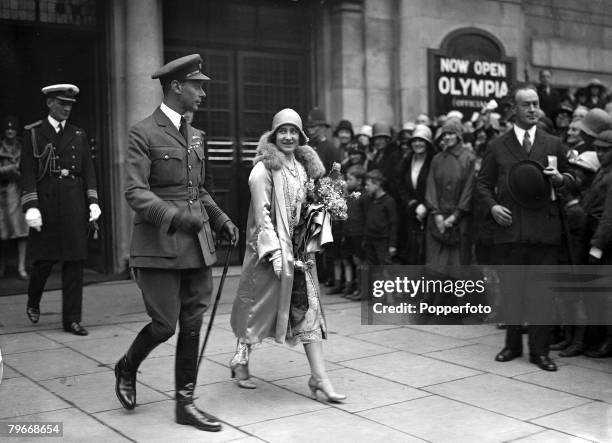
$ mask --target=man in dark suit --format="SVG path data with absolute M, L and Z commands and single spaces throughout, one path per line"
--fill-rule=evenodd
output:
M 536 128 L 539 108 L 538 95 L 534 89 L 523 87 L 516 90 L 512 95 L 515 114 L 514 128 L 490 143 L 484 158 L 477 182 L 477 191 L 482 207 L 495 221 L 493 235 L 495 246 L 493 254 L 494 265 L 528 265 L 557 264 L 562 231 L 559 209 L 554 201 L 546 200 L 537 208 L 527 207 L 515 199 L 509 190 L 507 178 L 513 166 L 519 162 L 531 160 L 547 166 L 543 171 L 555 188 L 573 182 L 563 145 L 560 140 Z M 545 370 L 556 371 L 556 366 L 548 356 L 550 335 L 550 326 L 529 325 L 530 361 Z M 521 325 L 510 325 L 507 330 L 505 347 L 496 357 L 496 361 L 505 362 L 522 355 Z M 548 164 L 551 157 L 556 157 L 557 167 Z M 507 298 L 513 295 L 505 294 Z
M 188 110 L 195 111 L 205 96 L 202 86 L 204 80 L 210 79 L 200 72 L 202 58 L 195 53 L 172 61 L 151 76 L 160 79 L 164 96 L 162 104 L 148 117 L 130 128 L 127 157 L 127 185 L 125 195 L 128 203 L 135 212 L 130 259 L 151 322 L 142 329 L 127 352 L 115 366 L 116 393 L 122 405 L 128 410 L 136 407 L 136 375 L 139 365 L 155 347 L 169 339 L 175 332 L 177 320 L 180 328 L 176 348 L 175 378 L 176 392 L 176 422 L 208 431 L 219 431 L 222 427 L 217 420 L 195 406 L 193 394 L 197 378 L 199 334 L 212 291 L 211 265 L 216 261 L 214 240 L 211 229 L 223 234 L 235 245 L 239 231 L 229 218 L 217 205 L 204 187 L 206 173 L 203 141 L 201 133 L 188 124 L 182 116 Z
M 551 83 L 552 75 L 550 70 L 540 70 L 540 83 L 537 87 L 537 91 L 540 103 L 540 107 L 547 117 L 552 118 L 555 111 L 559 108 L 561 99 L 559 93 L 553 88 Z
M 81 326 L 83 279 L 83 265 L 87 257 L 88 222 L 96 221 L 102 213 L 99 207 L 95 175 L 87 136 L 82 129 L 67 123 L 80 88 L 71 84 L 57 84 L 43 88 L 49 113 L 47 118 L 26 126 L 27 133 L 21 158 L 21 174 L 22 204 L 27 224 L 30 228 L 28 252 L 30 258 L 34 263 L 28 289 L 27 315 L 32 323 L 37 323 L 40 315 L 40 303 L 46 282 L 55 263 L 62 261 L 62 314 L 64 331 L 79 335 L 88 335 L 87 330 Z

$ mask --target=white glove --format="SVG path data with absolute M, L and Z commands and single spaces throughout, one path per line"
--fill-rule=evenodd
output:
M 282 255 L 280 250 L 276 250 L 272 255 L 270 260 L 271 260 L 273 267 L 274 272 L 277 277 L 279 278 L 281 277 L 282 269 Z
M 425 217 L 427 213 L 427 210 L 425 206 L 421 202 L 416 208 L 415 210 L 417 219 L 422 222 Z
M 89 205 L 89 206 L 90 213 L 89 222 L 98 220 L 101 214 L 101 210 L 98 204 L 94 203 L 93 203 Z
M 596 259 L 601 259 L 603 254 L 603 252 L 600 248 L 593 246 L 590 248 L 589 255 L 595 258 Z
M 38 208 L 30 208 L 26 211 L 25 216 L 26 224 L 30 227 L 40 232 L 42 227 L 42 216 Z

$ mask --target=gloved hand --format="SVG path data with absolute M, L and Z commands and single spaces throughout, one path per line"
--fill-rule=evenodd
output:
M 282 269 L 282 255 L 280 250 L 276 250 L 272 255 L 270 259 L 272 263 L 274 272 L 277 277 L 279 278 L 281 277 Z
M 446 229 L 446 225 L 444 224 L 444 220 L 443 216 L 444 215 L 438 214 L 434 216 L 434 222 L 436 226 L 436 227 L 441 234 L 445 234 L 444 233 Z
M 419 204 L 418 204 L 415 210 L 416 213 L 416 217 L 418 221 L 423 222 L 424 219 L 427 213 L 427 210 L 425 206 L 421 203 Z
M 42 227 L 42 216 L 38 208 L 30 208 L 26 211 L 25 216 L 26 224 L 30 227 L 40 232 Z
M 592 246 L 589 251 L 588 262 L 589 265 L 594 265 L 601 264 L 601 258 L 603 254 L 603 252 L 600 248 L 593 246 Z
M 170 234 L 178 230 L 191 234 L 195 234 L 199 232 L 202 228 L 204 224 L 201 217 L 199 217 L 187 211 L 182 211 L 177 213 L 172 220 L 170 228 Z
M 94 203 L 93 203 L 89 205 L 90 214 L 89 221 L 89 222 L 96 221 L 98 220 L 101 214 L 101 210 L 98 204 Z

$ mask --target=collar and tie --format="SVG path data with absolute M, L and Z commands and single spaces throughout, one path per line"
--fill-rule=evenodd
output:
M 185 141 L 187 145 L 189 144 L 187 130 L 186 121 L 184 117 L 181 117 L 179 129 L 179 131 L 185 140 Z
M 530 136 L 528 131 L 525 131 L 523 141 L 523 145 L 522 145 L 528 155 L 530 152 L 532 147 L 532 143 L 530 139 Z

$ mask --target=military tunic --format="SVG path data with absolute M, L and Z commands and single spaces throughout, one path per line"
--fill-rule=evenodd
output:
M 28 252 L 32 260 L 61 261 L 71 261 L 87 259 L 87 237 L 89 213 L 89 204 L 98 203 L 98 197 L 94 167 L 92 162 L 88 140 L 85 131 L 66 122 L 62 136 L 58 135 L 47 119 L 27 126 L 21 160 L 21 173 L 22 205 L 24 213 L 31 208 L 37 208 L 41 211 L 43 225 L 40 232 L 30 228 Z M 40 158 L 34 157 L 46 153 Z

